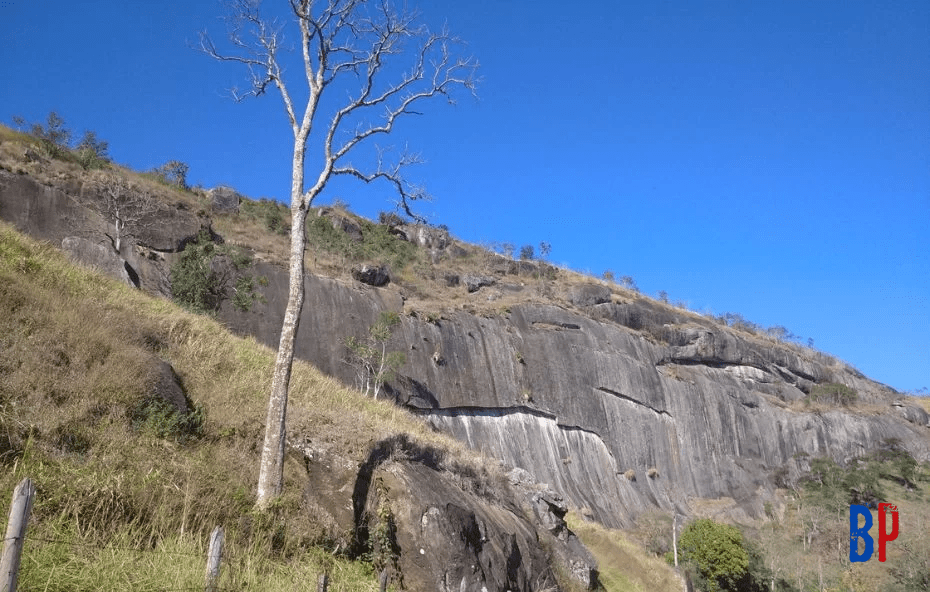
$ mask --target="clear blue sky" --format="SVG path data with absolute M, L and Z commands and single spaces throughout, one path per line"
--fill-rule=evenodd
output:
M 421 151 L 428 162 L 413 173 L 437 198 L 419 210 L 464 240 L 552 244 L 551 261 L 582 271 L 632 276 L 647 295 L 663 290 L 698 311 L 737 312 L 762 326 L 781 325 L 902 392 L 930 386 L 930 2 L 922 0 L 732 2 L 591 0 L 582 4 L 541 0 L 420 0 L 425 19 L 434 24 L 448 23 L 482 64 L 479 99 L 463 98 L 454 108 L 437 102 L 399 128 L 390 141 Z M 249 196 L 285 198 L 289 192 L 291 136 L 277 95 L 235 105 L 224 90 L 243 81 L 243 72 L 190 49 L 202 28 L 222 37 L 221 6 L 215 1 L 0 0 L 0 120 L 8 123 L 14 114 L 35 122 L 56 109 L 77 133 L 89 128 L 109 142 L 114 160 L 144 170 L 176 158 L 190 164 L 189 181 L 207 186 L 230 184 Z M 368 217 L 392 207 L 388 188 L 334 185 L 320 203 L 339 197 Z M 292 87 L 301 82 L 293 68 Z

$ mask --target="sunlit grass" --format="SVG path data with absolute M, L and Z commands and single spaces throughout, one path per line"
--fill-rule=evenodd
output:
M 68 262 L 54 247 L 23 237 L 6 224 L 0 223 L 0 462 L 0 493 L 4 512 L 14 486 L 27 475 L 37 483 L 37 493 L 21 575 L 23 590 L 136 590 L 202 586 L 206 537 L 216 524 L 226 527 L 231 563 L 221 585 L 231 589 L 293 590 L 297 582 L 313 581 L 323 568 L 332 575 L 330 590 L 367 590 L 378 586 L 369 564 L 331 553 L 347 548 L 352 532 L 309 510 L 314 503 L 304 498 L 307 472 L 295 455 L 288 455 L 285 465 L 285 493 L 268 513 L 253 511 L 254 486 L 274 352 L 251 339 L 235 337 L 211 317 L 198 316 Z M 304 434 L 326 442 L 348 460 L 363 461 L 374 442 L 399 433 L 441 452 L 449 466 L 469 465 L 476 476 L 487 472 L 483 462 L 454 442 L 429 430 L 424 423 L 389 403 L 370 400 L 305 364 L 297 361 L 293 372 L 288 432 L 297 438 Z M 133 424 L 130 413 L 151 388 L 153 363 L 167 360 L 180 377 L 191 404 L 206 409 L 203 433 L 186 439 L 164 439 Z
M 681 581 L 664 561 L 648 554 L 640 547 L 630 542 L 622 532 L 608 529 L 596 523 L 587 521 L 575 513 L 571 512 L 565 517 L 570 529 L 574 531 L 598 561 L 599 579 L 606 592 L 679 592 L 682 588 Z

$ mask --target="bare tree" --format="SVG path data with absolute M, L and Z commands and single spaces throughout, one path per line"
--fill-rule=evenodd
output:
M 228 48 L 220 49 L 206 32 L 201 35 L 200 49 L 213 58 L 247 67 L 250 85 L 245 91 L 233 90 L 235 100 L 261 96 L 270 88 L 278 89 L 294 136 L 291 195 L 292 218 L 289 273 L 289 293 L 274 369 L 258 483 L 257 505 L 264 508 L 282 491 L 286 409 L 295 338 L 304 298 L 305 221 L 310 205 L 334 176 L 351 176 L 367 183 L 384 180 L 398 193 L 400 206 L 413 218 L 409 201 L 428 197 L 424 189 L 406 181 L 402 174 L 406 166 L 419 162 L 419 156 L 405 153 L 389 164 L 385 159 L 386 152 L 379 148 L 375 165 L 368 171 L 347 162 L 347 156 L 359 146 L 391 133 L 399 119 L 417 113 L 418 104 L 440 96 L 452 102 L 452 93 L 462 89 L 475 92 L 477 62 L 470 58 L 456 58 L 452 52 L 458 41 L 445 30 L 435 33 L 418 23 L 418 15 L 395 8 L 389 0 L 290 0 L 288 23 L 297 22 L 307 97 L 301 113 L 294 99 L 304 93 L 292 94 L 284 81 L 284 23 L 262 16 L 260 0 L 231 0 Z M 305 160 L 309 139 L 318 122 L 324 128 L 313 136 L 319 167 L 311 172 L 312 185 L 305 189 Z M 321 115 L 321 97 L 346 95 L 338 108 Z
M 92 178 L 91 185 L 101 201 L 100 210 L 105 219 L 113 228 L 112 234 L 107 233 L 106 235 L 116 253 L 121 253 L 123 239 L 137 238 L 147 219 L 158 210 L 158 204 L 155 198 L 145 189 L 128 181 L 121 175 L 109 173 L 99 173 Z

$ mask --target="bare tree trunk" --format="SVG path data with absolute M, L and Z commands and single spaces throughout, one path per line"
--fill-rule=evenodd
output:
M 243 93 L 232 91 L 235 99 L 262 96 L 271 85 L 279 89 L 294 136 L 291 203 L 292 212 L 289 293 L 274 369 L 258 483 L 257 506 L 264 509 L 282 491 L 286 409 L 295 341 L 304 298 L 304 252 L 306 240 L 305 222 L 309 206 L 333 176 L 350 176 L 367 183 L 384 181 L 393 186 L 405 211 L 415 219 L 408 202 L 429 197 L 423 188 L 406 182 L 401 170 L 420 161 L 418 155 L 403 153 L 391 164 L 385 162 L 380 147 L 375 170 L 364 171 L 344 161 L 357 145 L 391 133 L 398 119 L 417 113 L 413 105 L 438 97 L 452 101 L 451 90 L 458 88 L 475 92 L 477 60 L 454 57 L 449 49 L 459 41 L 444 30 L 436 34 L 416 23 L 415 13 L 398 12 L 386 1 L 372 7 L 363 0 L 316 3 L 311 0 L 291 0 L 290 5 L 300 31 L 304 69 L 309 95 L 301 119 L 284 82 L 283 69 L 276 58 L 284 35 L 276 21 L 262 18 L 260 0 L 244 0 L 231 4 L 229 40 L 232 53 L 221 51 L 204 31 L 201 36 L 201 49 L 212 58 L 246 66 L 250 74 L 250 90 Z M 304 193 L 304 165 L 308 139 L 316 116 L 321 94 L 332 82 L 343 79 L 358 86 L 341 107 L 333 109 L 319 145 L 322 164 L 315 184 Z M 385 67 L 385 62 L 403 54 L 409 55 L 408 69 L 386 85 L 381 76 L 390 77 L 396 71 Z M 408 39 L 415 39 L 416 48 L 403 48 Z M 354 124 L 354 131 L 345 129 Z
M 286 416 L 289 386 L 294 353 L 294 346 L 305 294 L 305 281 L 304 254 L 306 242 L 306 219 L 309 200 L 302 196 L 304 151 L 303 145 L 300 139 L 295 143 L 292 186 L 292 203 L 291 246 L 289 270 L 289 293 L 276 358 L 266 420 L 266 428 L 260 464 L 257 498 L 257 507 L 266 508 L 271 501 L 281 493 L 283 485 L 283 467 L 286 437 Z M 322 187 L 310 191 L 314 196 Z

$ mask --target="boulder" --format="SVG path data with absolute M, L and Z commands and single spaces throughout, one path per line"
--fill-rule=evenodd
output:
M 919 426 L 926 426 L 930 425 L 930 415 L 923 409 L 919 407 L 898 402 L 893 403 L 893 407 L 908 421 Z
M 208 191 L 207 195 L 211 202 L 212 211 L 216 213 L 238 213 L 241 199 L 241 195 L 232 188 L 224 186 L 218 186 Z
M 137 274 L 128 263 L 109 246 L 80 237 L 70 236 L 62 239 L 62 249 L 75 261 L 98 270 L 109 276 L 121 279 L 128 284 L 138 287 L 139 283 Z
M 382 265 L 378 266 L 366 264 L 363 264 L 352 268 L 352 276 L 358 281 L 372 286 L 379 287 L 386 285 L 391 281 L 387 267 Z
M 397 565 L 406 589 L 451 592 L 478 592 L 490 590 L 531 591 L 559 588 L 553 567 L 561 565 L 563 572 L 575 574 L 584 559 L 563 541 L 551 535 L 528 518 L 516 502 L 520 495 L 505 482 L 496 482 L 488 475 L 454 474 L 455 468 L 442 466 L 434 452 L 410 442 L 390 441 L 380 443 L 360 470 L 353 497 L 356 516 L 365 523 L 355 525 L 358 532 L 375 532 L 380 508 L 390 507 L 393 519 L 396 549 L 402 550 Z M 575 575 L 588 589 L 596 584 L 596 571 L 588 563 L 590 580 Z
M 318 215 L 321 217 L 328 217 L 335 230 L 345 233 L 348 237 L 357 242 L 361 242 L 363 239 L 361 228 L 353 219 L 339 211 L 328 208 L 320 208 Z
M 468 275 L 464 275 L 461 279 L 469 293 L 473 293 L 477 291 L 482 287 L 491 286 L 495 284 L 497 280 L 494 276 L 490 276 Z
M 192 411 L 187 395 L 175 370 L 170 364 L 159 359 L 154 362 L 154 377 L 151 392 L 151 396 L 166 402 L 177 414 L 185 415 Z
M 609 303 L 611 300 L 611 291 L 609 287 L 598 284 L 583 284 L 570 287 L 569 293 L 569 300 L 573 305 L 583 307 Z
M 451 239 L 447 230 L 423 224 L 404 224 L 395 228 L 407 241 L 428 249 L 443 250 L 451 244 Z

